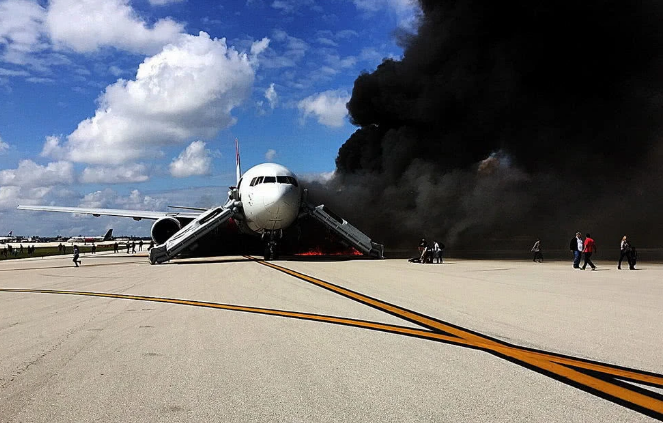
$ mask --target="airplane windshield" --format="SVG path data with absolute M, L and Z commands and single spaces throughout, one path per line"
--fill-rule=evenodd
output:
M 277 183 L 293 185 L 296 187 L 298 186 L 298 182 L 295 177 L 289 176 L 262 176 L 260 177 L 256 177 L 251 180 L 250 186 L 255 186 L 264 183 Z

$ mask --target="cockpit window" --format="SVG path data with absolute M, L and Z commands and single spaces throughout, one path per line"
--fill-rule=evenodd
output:
M 289 176 L 277 176 L 276 178 L 278 183 L 287 184 L 291 185 L 298 186 L 297 180 L 293 177 Z
M 255 177 L 251 180 L 250 185 L 251 186 L 255 186 L 256 184 L 256 182 L 258 178 L 256 177 Z
M 264 183 L 276 183 L 276 177 L 272 176 L 265 176 L 264 179 Z

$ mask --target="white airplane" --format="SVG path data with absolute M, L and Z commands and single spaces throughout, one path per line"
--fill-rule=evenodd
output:
M 13 242 L 17 239 L 13 235 L 13 231 L 10 231 L 7 236 L 3 237 L 0 237 L 0 243 L 4 243 Z
M 341 218 L 330 212 L 324 205 L 314 206 L 306 201 L 306 190 L 302 190 L 296 175 L 283 166 L 272 163 L 264 163 L 253 167 L 242 175 L 240 165 L 239 146 L 236 139 L 236 167 L 237 187 L 230 187 L 226 204 L 208 209 L 192 207 L 170 206 L 176 209 L 189 210 L 170 212 L 145 211 L 46 206 L 25 206 L 19 205 L 17 209 L 85 214 L 129 217 L 135 220 L 148 219 L 155 221 L 151 229 L 151 236 L 156 246 L 150 250 L 150 264 L 161 263 L 169 260 L 188 248 L 196 248 L 198 240 L 225 222 L 233 220 L 242 233 L 260 236 L 265 244 L 265 260 L 274 259 L 277 255 L 277 244 L 285 229 L 291 226 L 298 218 L 309 215 L 338 235 L 344 242 L 366 255 L 383 258 L 383 246 L 374 242 L 367 236 Z
M 104 236 L 90 237 L 79 236 L 70 238 L 67 242 L 72 243 L 81 242 L 85 244 L 89 242 L 95 242 L 112 241 L 112 233 L 113 229 L 109 229 Z

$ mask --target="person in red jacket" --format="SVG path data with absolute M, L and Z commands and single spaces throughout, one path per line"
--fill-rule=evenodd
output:
M 596 267 L 591 260 L 591 255 L 597 251 L 596 246 L 594 241 L 591 237 L 589 233 L 587 233 L 584 243 L 584 247 L 583 251 L 584 255 L 584 263 L 581 269 L 584 271 L 588 263 L 591 266 L 592 270 L 596 270 Z

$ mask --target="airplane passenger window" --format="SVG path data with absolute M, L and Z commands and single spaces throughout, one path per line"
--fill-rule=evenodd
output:
M 264 179 L 264 183 L 276 183 L 276 177 L 272 176 L 265 176 Z

